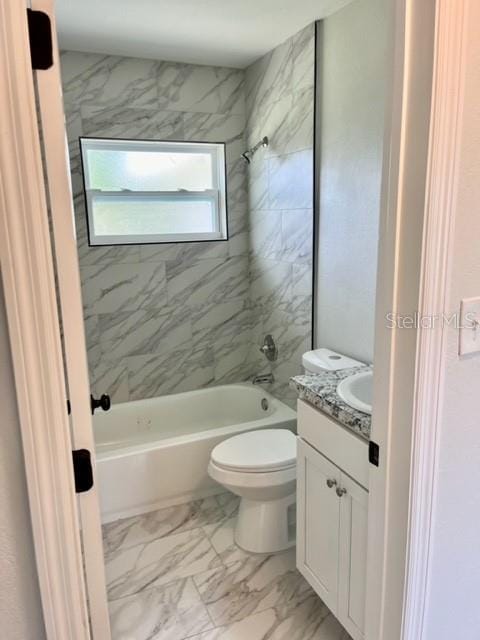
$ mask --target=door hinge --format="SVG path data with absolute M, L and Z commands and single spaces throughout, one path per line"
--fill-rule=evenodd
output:
M 72 451 L 75 486 L 76 493 L 86 492 L 92 488 L 94 484 L 90 450 L 82 449 Z
M 37 70 L 46 70 L 53 66 L 53 46 L 52 31 L 50 18 L 46 12 L 29 9 L 27 9 L 28 28 L 32 69 Z
M 373 441 L 369 441 L 369 462 L 373 465 L 378 467 L 379 465 L 379 445 Z

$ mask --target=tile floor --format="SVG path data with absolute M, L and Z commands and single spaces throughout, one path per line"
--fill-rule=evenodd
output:
M 290 640 L 351 640 L 349 636 L 296 570 L 294 550 L 270 555 L 249 554 L 236 547 L 233 538 L 233 526 L 239 499 L 231 494 L 216 496 L 117 521 L 104 526 L 104 542 L 110 614 L 113 640 Z

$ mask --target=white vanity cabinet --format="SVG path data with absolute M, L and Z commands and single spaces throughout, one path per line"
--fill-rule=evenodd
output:
M 368 479 L 368 444 L 309 405 L 299 400 L 297 466 L 297 566 L 307 580 L 349 633 L 354 640 L 363 640 L 366 573 L 368 492 L 364 485 Z

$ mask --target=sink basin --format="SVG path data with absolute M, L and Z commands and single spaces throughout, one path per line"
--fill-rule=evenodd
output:
M 357 373 L 342 380 L 337 387 L 337 393 L 342 400 L 348 405 L 353 408 L 368 414 L 372 414 L 373 371 L 369 371 Z

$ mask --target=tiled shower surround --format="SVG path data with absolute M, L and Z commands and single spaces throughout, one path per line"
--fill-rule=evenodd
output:
M 314 29 L 311 25 L 245 70 L 232 69 L 71 52 L 62 52 L 63 87 L 71 160 L 74 201 L 92 391 L 96 394 L 109 393 L 115 402 L 145 398 L 217 384 L 240 382 L 271 368 L 259 351 L 264 333 L 273 333 L 280 355 L 272 369 L 277 380 L 271 392 L 292 404 L 294 395 L 288 389 L 288 377 L 299 372 L 301 353 L 310 346 L 311 306 Z M 88 247 L 78 136 L 227 142 L 227 193 L 230 237 L 227 242 L 218 242 L 102 247 Z M 262 135 L 270 136 L 270 148 L 260 150 L 248 169 L 239 155 Z
M 311 349 L 313 209 L 314 77 L 315 37 L 313 23 L 246 69 L 247 146 L 253 145 L 264 135 L 268 135 L 270 143 L 268 148 L 260 150 L 254 157 L 248 171 L 249 233 L 250 259 L 250 292 L 253 332 L 255 347 L 267 332 L 273 335 L 279 350 L 278 359 L 269 366 L 276 379 L 270 392 L 293 406 L 297 394 L 288 386 L 289 378 L 300 371 L 302 354 Z

